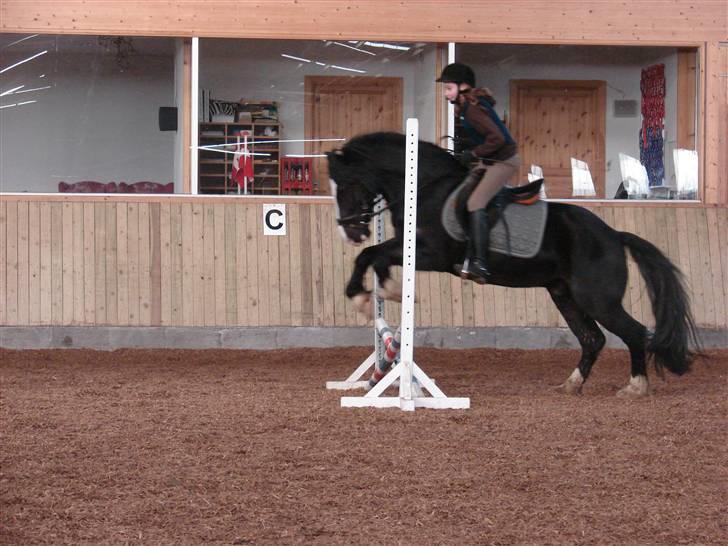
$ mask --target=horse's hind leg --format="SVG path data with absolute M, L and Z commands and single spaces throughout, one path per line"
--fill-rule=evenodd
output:
M 581 309 L 605 328 L 620 338 L 628 348 L 631 356 L 631 379 L 629 384 L 618 392 L 618 396 L 638 397 L 648 394 L 648 385 L 646 367 L 646 349 L 647 331 L 646 327 L 629 315 L 622 306 L 621 301 L 622 287 L 615 282 L 611 287 L 611 293 L 605 295 L 603 291 L 597 299 L 597 291 L 579 290 L 579 285 L 577 285 L 574 297 L 577 304 Z
M 628 348 L 631 356 L 631 376 L 629 384 L 617 392 L 617 396 L 624 397 L 639 397 L 647 395 L 649 391 L 646 366 L 646 351 L 647 331 L 646 327 L 629 315 L 619 303 L 610 309 L 599 312 L 595 319 L 608 330 L 621 338 Z
M 605 343 L 605 337 L 595 321 L 581 309 L 571 295 L 568 288 L 564 283 L 548 287 L 549 294 L 571 330 L 579 341 L 582 351 L 581 360 L 567 380 L 558 388 L 563 392 L 571 394 L 580 394 L 583 384 L 589 376 L 592 367 Z

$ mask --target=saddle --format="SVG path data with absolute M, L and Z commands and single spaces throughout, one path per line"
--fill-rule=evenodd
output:
M 491 233 L 489 250 L 511 256 L 525 258 L 533 257 L 540 248 L 546 221 L 548 205 L 540 199 L 540 191 L 544 181 L 540 179 L 523 186 L 513 187 L 504 187 L 489 203 L 486 208 Z M 468 216 L 467 209 L 467 200 L 483 176 L 484 169 L 474 169 L 451 194 L 447 199 L 442 214 L 442 224 L 450 236 L 459 241 L 465 241 L 467 237 Z
M 502 212 L 505 207 L 512 203 L 517 203 L 523 205 L 532 205 L 536 203 L 540 200 L 540 191 L 544 182 L 543 178 L 522 186 L 512 187 L 507 186 L 503 188 L 491 199 L 486 208 L 489 213 L 489 217 L 493 215 L 493 211 L 498 211 Z M 458 210 L 466 208 L 466 204 L 468 199 L 478 184 L 485 172 L 485 169 L 473 169 L 463 181 L 456 191 L 458 193 L 458 197 L 456 206 Z M 497 216 L 494 222 L 498 220 Z

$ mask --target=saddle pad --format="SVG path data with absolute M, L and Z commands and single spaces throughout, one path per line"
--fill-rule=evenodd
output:
M 521 258 L 531 258 L 537 254 L 541 246 L 544 231 L 547 218 L 548 206 L 546 202 L 541 201 L 532 205 L 520 205 L 513 202 L 506 207 L 502 216 L 491 231 L 489 249 L 494 252 Z M 448 196 L 442 214 L 442 223 L 445 229 L 451 237 L 459 241 L 465 241 L 468 234 L 458 220 L 456 212 L 457 196 L 462 186 Z M 510 253 L 507 239 L 510 235 Z

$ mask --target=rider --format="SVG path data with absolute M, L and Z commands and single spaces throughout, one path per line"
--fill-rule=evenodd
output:
M 487 166 L 487 170 L 467 201 L 467 209 L 469 213 L 469 238 L 467 255 L 462 267 L 461 276 L 466 279 L 470 279 L 482 284 L 487 282 L 490 273 L 486 261 L 489 241 L 489 230 L 485 206 L 513 176 L 517 171 L 520 164 L 516 143 L 494 109 L 495 100 L 488 88 L 476 88 L 474 71 L 468 66 L 461 63 L 451 63 L 444 68 L 440 77 L 435 81 L 444 83 L 444 97 L 455 106 L 455 112 L 461 122 L 465 138 L 469 146 L 461 155 L 460 160 L 463 166 L 479 168 L 483 163 Z

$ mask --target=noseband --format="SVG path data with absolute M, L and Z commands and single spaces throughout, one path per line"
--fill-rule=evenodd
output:
M 362 211 L 348 216 L 336 219 L 337 225 L 344 227 L 361 227 L 369 224 L 372 218 L 381 214 L 386 210 L 389 209 L 389 205 L 376 212 L 373 212 L 373 208 L 385 198 L 380 195 L 369 204 L 362 206 Z

